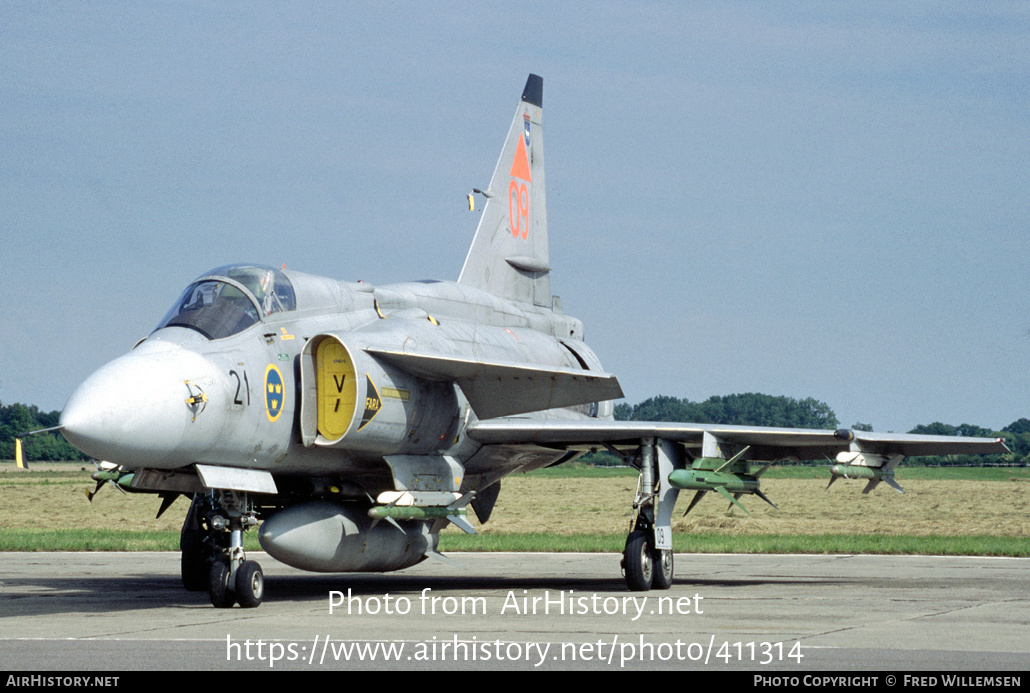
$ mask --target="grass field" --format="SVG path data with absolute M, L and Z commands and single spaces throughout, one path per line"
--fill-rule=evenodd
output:
M 741 502 L 752 512 L 751 518 L 711 493 L 685 519 L 680 517 L 692 494 L 683 492 L 674 521 L 674 546 L 677 552 L 892 553 L 1030 556 L 1030 470 L 989 468 L 901 468 L 896 475 L 907 494 L 901 495 L 883 484 L 868 496 L 861 493 L 864 483 L 841 480 L 825 491 L 830 476 L 826 468 L 791 467 L 770 470 L 763 478 L 763 490 L 779 508 L 775 510 L 756 497 L 744 497 Z M 155 495 L 123 494 L 108 485 L 89 504 L 84 492 L 93 488 L 88 469 L 78 464 L 47 464 L 25 471 L 6 464 L 0 472 L 0 551 L 63 550 L 178 550 L 178 533 L 188 504 L 181 498 L 161 519 L 153 519 L 159 504 Z M 621 551 L 629 525 L 637 475 L 631 470 L 578 468 L 574 466 L 506 478 L 492 517 L 476 536 L 467 536 L 452 527 L 442 533 L 443 550 Z M 256 549 L 256 532 L 247 533 L 247 548 Z

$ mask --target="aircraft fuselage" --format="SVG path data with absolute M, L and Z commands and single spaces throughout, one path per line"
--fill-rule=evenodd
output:
M 486 471 L 494 463 L 477 468 L 475 457 L 480 446 L 462 434 L 474 415 L 462 390 L 450 381 L 395 364 L 386 354 L 432 354 L 468 362 L 509 362 L 543 367 L 600 371 L 600 362 L 582 340 L 582 322 L 547 308 L 502 299 L 480 290 L 450 282 L 411 282 L 380 287 L 264 268 L 243 268 L 252 273 L 273 271 L 290 289 L 292 308 L 265 313 L 262 300 L 228 274 L 241 274 L 239 267 L 199 278 L 191 287 L 222 292 L 197 309 L 188 305 L 125 355 L 104 366 L 83 383 L 71 397 L 61 419 L 65 435 L 89 455 L 127 468 L 176 469 L 197 463 L 265 470 L 277 474 L 322 474 L 381 477 L 386 470 L 381 463 L 386 455 L 449 455 L 464 462 L 468 475 Z M 230 291 L 238 301 L 248 300 L 260 319 L 236 332 L 220 303 Z M 536 416 L 610 418 L 612 404 L 587 402 Z M 559 453 L 519 461 L 530 469 L 563 456 Z M 203 311 L 217 312 L 214 318 L 203 318 Z M 348 362 L 334 370 L 332 361 Z

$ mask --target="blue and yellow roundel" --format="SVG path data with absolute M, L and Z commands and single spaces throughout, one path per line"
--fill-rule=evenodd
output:
M 282 375 L 278 368 L 273 364 L 269 364 L 266 369 L 265 378 L 265 388 L 264 386 L 266 410 L 268 418 L 271 422 L 275 422 L 282 413 L 284 403 L 285 389 Z

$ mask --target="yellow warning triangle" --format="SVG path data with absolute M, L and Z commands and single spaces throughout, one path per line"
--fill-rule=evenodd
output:
M 519 178 L 528 182 L 532 182 L 524 138 L 520 133 L 517 147 L 510 175 L 515 178 Z

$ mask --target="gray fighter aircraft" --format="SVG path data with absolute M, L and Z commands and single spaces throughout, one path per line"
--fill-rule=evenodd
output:
M 264 590 L 261 568 L 243 553 L 242 532 L 260 525 L 259 542 L 271 556 L 294 567 L 323 572 L 400 570 L 437 554 L 439 531 L 449 523 L 473 532 L 465 517 L 469 504 L 482 523 L 488 521 L 504 475 L 565 463 L 592 449 L 608 448 L 640 471 L 623 565 L 629 589 L 669 588 L 673 580 L 671 517 L 679 490 L 696 491 L 688 511 L 709 491 L 736 503 L 742 494 L 762 495 L 752 461 L 839 456 L 836 475 L 893 483 L 893 469 L 904 455 L 1005 452 L 1001 440 L 671 423 L 613 421 L 613 400 L 622 397 L 621 387 L 583 340 L 583 323 L 567 315 L 550 291 L 542 125 L 542 78 L 530 74 L 488 188 L 471 193 L 486 199 L 479 224 L 458 281 L 423 281 L 383 286 L 334 280 L 265 266 L 231 265 L 209 271 L 188 285 L 152 333 L 126 354 L 99 369 L 74 391 L 61 415 L 60 430 L 74 446 L 105 463 L 93 477 L 131 490 L 162 495 L 161 513 L 180 493 L 193 498 L 181 532 L 182 578 L 187 590 L 208 590 L 215 607 L 258 606 Z

